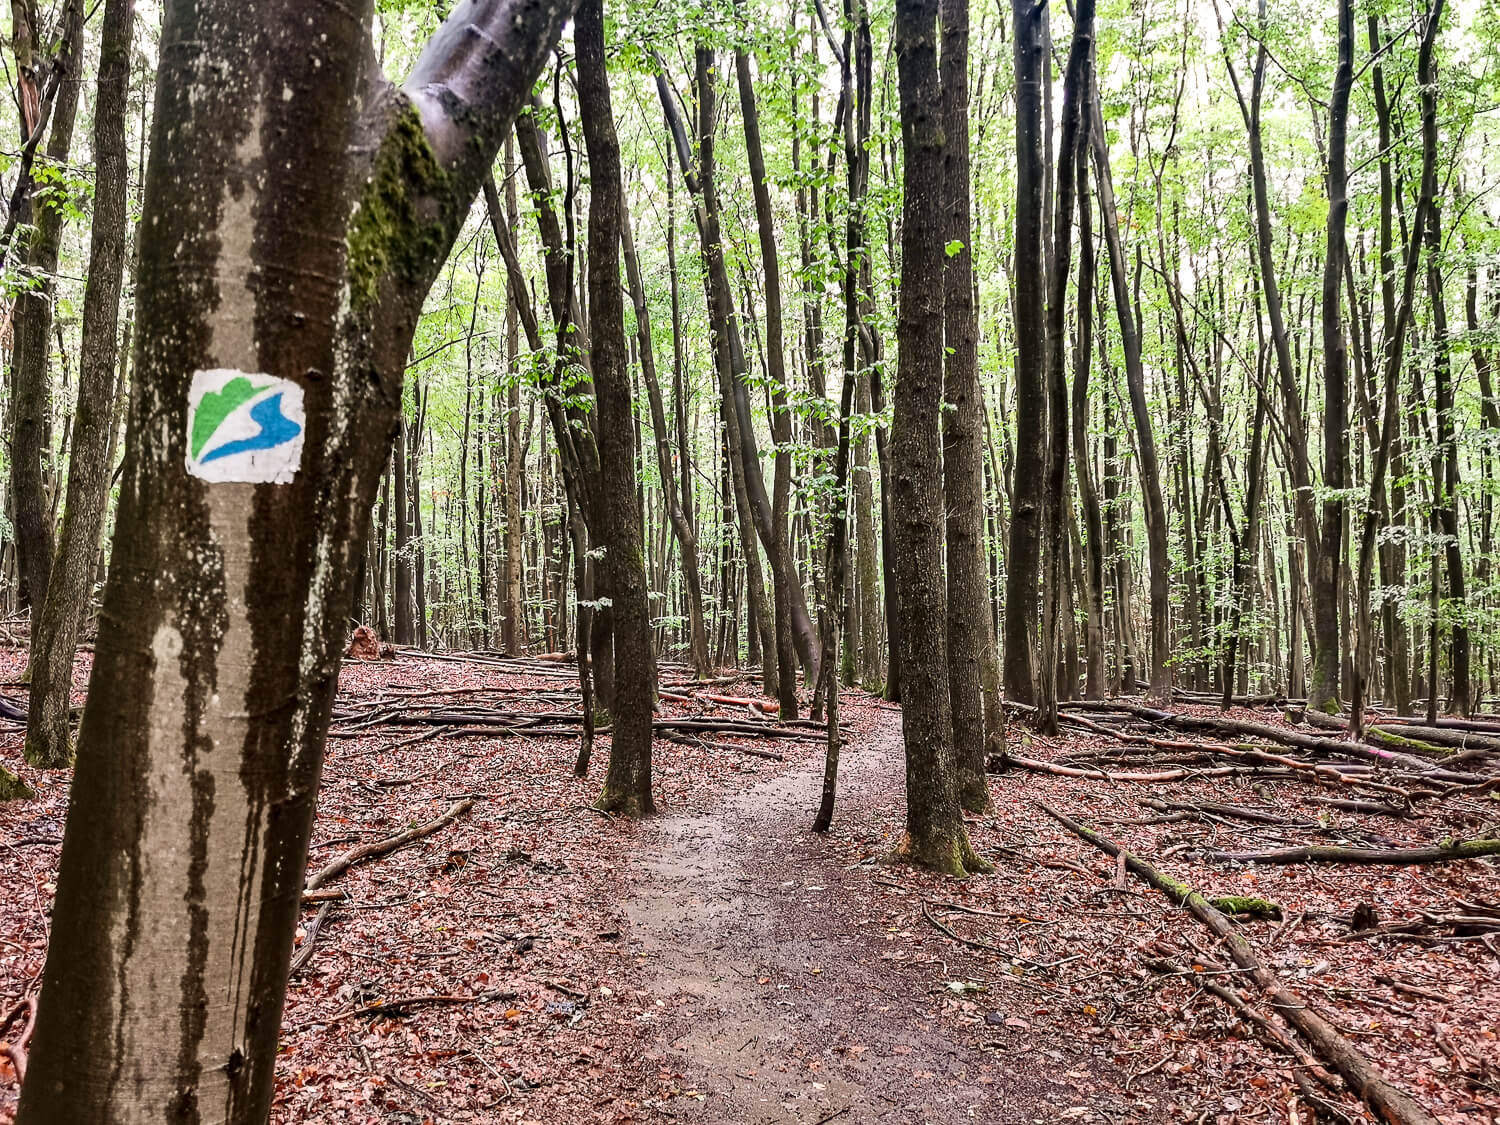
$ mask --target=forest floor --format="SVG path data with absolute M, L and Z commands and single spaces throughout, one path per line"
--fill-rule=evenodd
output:
M 1208 894 L 1253 894 L 1281 904 L 1283 918 L 1239 925 L 1260 957 L 1445 1125 L 1500 1121 L 1500 944 L 1492 934 L 1388 933 L 1391 924 L 1500 906 L 1500 869 L 1492 859 L 1416 867 L 1242 866 L 1210 862 L 1202 851 L 1323 842 L 1411 846 L 1492 833 L 1500 812 L 1492 790 L 1449 797 L 1406 820 L 1312 804 L 1318 787 L 1248 775 L 1145 785 L 1013 771 L 990 778 L 995 808 L 969 825 L 996 874 L 957 882 L 885 862 L 899 841 L 904 809 L 899 710 L 849 692 L 839 808 L 830 834 L 810 832 L 823 767 L 820 733 L 804 728 L 789 739 L 721 732 L 655 746 L 659 817 L 637 826 L 592 812 L 609 739 L 600 737 L 591 780 L 571 776 L 577 740 L 564 729 L 577 692 L 572 667 L 491 659 L 441 660 L 404 653 L 395 661 L 344 666 L 309 869 L 475 799 L 472 807 L 417 843 L 330 880 L 331 905 L 309 904 L 297 944 L 311 956 L 289 985 L 273 1121 L 285 1123 L 624 1122 L 783 1123 L 1292 1122 L 1368 1120 L 1362 1102 L 1308 1080 L 1314 1071 L 1202 987 L 1223 980 L 1259 1013 L 1268 1011 L 1200 925 L 1046 816 L 1036 802 L 1048 801 Z M 37 788 L 38 800 L 0 805 L 6 893 L 0 905 L 0 1019 L 34 990 L 42 968 L 69 775 L 24 767 L 19 729 L 0 725 L 0 760 Z M 750 694 L 750 682 L 699 687 L 668 667 L 662 717 L 765 723 L 746 707 L 707 696 Z M 1099 734 L 1042 739 L 1012 727 L 1012 752 L 1050 763 L 1108 752 Z M 1200 810 L 1163 814 L 1144 800 L 1248 806 L 1296 824 L 1250 824 Z M 0 651 L 2 692 L 24 704 L 21 651 Z M 0 1055 L 0 1123 L 14 1112 L 16 1076 Z

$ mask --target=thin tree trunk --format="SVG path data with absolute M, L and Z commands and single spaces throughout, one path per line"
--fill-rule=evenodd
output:
M 705 678 L 711 673 L 704 619 L 696 535 L 682 506 L 673 470 L 668 426 L 655 363 L 649 309 L 637 259 L 630 221 L 622 200 L 621 225 L 626 270 L 636 318 L 639 358 L 650 406 L 657 467 L 669 521 L 680 550 L 690 629 L 690 659 L 697 677 Z
M 1047 364 L 1046 372 L 1048 431 L 1043 494 L 1043 535 L 1044 571 L 1041 660 L 1037 719 L 1042 732 L 1057 734 L 1058 675 L 1061 656 L 1074 649 L 1063 626 L 1073 620 L 1065 587 L 1069 576 L 1067 561 L 1068 456 L 1069 446 L 1066 311 L 1067 286 L 1072 256 L 1072 228 L 1076 183 L 1074 168 L 1078 152 L 1086 150 L 1088 132 L 1083 127 L 1083 109 L 1090 86 L 1094 0 L 1078 0 L 1064 82 L 1059 164 L 1064 171 L 1057 184 L 1046 330 Z M 1087 305 L 1091 294 L 1080 289 L 1079 305 Z M 1077 689 L 1071 678 L 1065 692 L 1071 696 Z
M 412 615 L 412 563 L 410 543 L 410 508 L 408 496 L 408 460 L 406 450 L 407 425 L 403 409 L 396 433 L 393 458 L 395 518 L 394 628 L 396 644 L 409 646 L 415 644 L 415 633 Z
M 590 169 L 591 194 L 588 227 L 588 288 L 592 370 L 597 407 L 599 481 L 589 526 L 597 526 L 604 553 L 600 568 L 609 597 L 614 657 L 613 730 L 608 771 L 597 808 L 638 817 L 654 813 L 651 785 L 652 714 L 655 702 L 656 669 L 641 540 L 641 517 L 635 493 L 636 472 L 631 386 L 628 372 L 620 273 L 621 229 L 625 222 L 618 151 L 605 60 L 603 0 L 582 0 L 574 20 L 579 104 Z
M 37 625 L 48 590 L 54 550 L 54 526 L 47 494 L 51 472 L 51 396 L 48 372 L 53 322 L 53 298 L 65 212 L 57 201 L 47 201 L 37 214 L 27 257 L 27 268 L 37 281 L 17 295 L 12 315 L 14 330 L 11 379 L 10 481 L 13 500 L 13 522 L 18 565 L 20 604 L 30 608 L 33 627 Z M 79 76 L 84 20 L 83 0 L 66 0 L 54 79 L 59 85 L 45 151 L 47 163 L 60 168 L 68 163 L 82 80 Z
M 1102 517 L 1088 443 L 1089 385 L 1092 357 L 1093 308 L 1097 274 L 1092 220 L 1093 210 L 1088 184 L 1089 132 L 1092 122 L 1091 110 L 1086 110 L 1081 125 L 1084 134 L 1079 140 L 1075 170 L 1079 227 L 1079 261 L 1077 331 L 1072 390 L 1071 415 L 1074 467 L 1085 532 L 1085 554 L 1080 566 L 1086 614 L 1084 698 L 1092 700 L 1103 698 L 1106 688 L 1104 625 L 1104 538 Z
M 1341 307 L 1348 209 L 1346 153 L 1349 104 L 1353 78 L 1353 0 L 1338 0 L 1338 60 L 1329 108 L 1327 180 L 1329 207 L 1322 291 L 1322 324 L 1324 399 L 1323 433 L 1324 437 L 1323 485 L 1326 491 L 1321 514 L 1321 540 L 1314 558 L 1313 606 L 1315 631 L 1313 677 L 1309 688 L 1308 707 L 1335 712 L 1339 709 L 1339 688 L 1342 650 L 1340 622 L 1339 578 L 1343 561 L 1344 498 L 1346 456 L 1348 349 Z
M 1137 437 L 1138 465 L 1149 558 L 1150 626 L 1150 693 L 1161 700 L 1170 695 L 1172 685 L 1170 627 L 1170 564 L 1167 515 L 1161 488 L 1160 466 L 1145 390 L 1145 379 L 1137 317 L 1132 312 L 1125 261 L 1113 191 L 1108 149 L 1095 79 L 1091 89 L 1091 141 L 1101 216 L 1109 259 L 1113 297 L 1120 332 L 1129 401 Z M 1135 691 L 1133 682 L 1127 690 Z
M 1016 459 L 1013 474 L 1010 537 L 1008 550 L 1003 668 L 1006 696 L 1016 702 L 1031 703 L 1037 699 L 1037 675 L 1031 650 L 1037 634 L 1037 588 L 1044 517 L 1047 385 L 1044 249 L 1044 179 L 1042 110 L 1043 22 L 1045 7 L 1028 0 L 1012 0 L 1017 112 L 1017 199 L 1015 213 L 1015 296 Z
M 764 279 L 766 342 L 763 352 L 771 384 L 770 425 L 775 448 L 770 542 L 766 545 L 772 568 L 780 714 L 784 721 L 797 719 L 800 705 L 797 690 L 797 656 L 794 637 L 793 587 L 800 588 L 787 531 L 791 484 L 791 417 L 787 409 L 782 306 L 779 260 L 775 239 L 775 225 L 762 150 L 759 120 L 748 53 L 741 48 L 735 51 L 735 66 Z M 816 676 L 814 662 L 808 662 L 808 673 Z
M 71 758 L 68 711 L 78 630 L 86 607 L 108 499 L 122 277 L 126 252 L 128 163 L 125 130 L 134 10 L 133 0 L 108 0 L 105 10 L 94 111 L 94 154 L 97 167 L 89 265 L 84 301 L 78 399 L 63 521 L 56 557 L 30 648 L 31 690 L 25 752 L 33 766 L 64 766 Z

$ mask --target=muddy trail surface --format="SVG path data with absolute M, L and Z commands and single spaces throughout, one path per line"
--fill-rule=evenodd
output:
M 905 961 L 885 922 L 884 897 L 900 890 L 872 861 L 850 863 L 834 840 L 809 830 L 822 782 L 822 761 L 814 758 L 728 798 L 708 814 L 669 816 L 654 824 L 638 848 L 629 895 L 629 936 L 657 1004 L 659 1064 L 690 1096 L 671 1099 L 671 1112 L 685 1120 L 722 1123 L 823 1125 L 830 1122 L 995 1123 L 1059 1119 L 1076 1100 L 1063 1093 L 1100 1060 L 1053 1049 L 1010 1054 L 1005 993 L 987 995 L 983 1035 L 974 1041 L 941 1017 L 942 1000 L 953 996 L 928 961 Z M 839 819 L 888 813 L 905 800 L 899 714 L 890 713 L 843 754 Z

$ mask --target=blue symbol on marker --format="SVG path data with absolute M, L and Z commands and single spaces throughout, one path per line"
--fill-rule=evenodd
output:
M 279 392 L 262 400 L 251 407 L 249 413 L 251 420 L 260 425 L 260 432 L 254 436 L 227 443 L 212 450 L 201 458 L 201 463 L 206 463 L 233 455 L 272 448 L 291 440 L 301 433 L 301 426 L 284 415 L 282 408 L 283 394 Z

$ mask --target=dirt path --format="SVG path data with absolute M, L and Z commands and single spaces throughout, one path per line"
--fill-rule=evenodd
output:
M 1049 1068 L 1088 1065 L 1061 1053 L 1014 1055 L 1006 1051 L 1005 996 L 986 996 L 993 1041 L 973 1045 L 939 1014 L 944 992 L 929 961 L 920 967 L 895 961 L 888 950 L 879 870 L 849 864 L 828 842 L 807 830 L 822 780 L 819 757 L 730 798 L 708 816 L 666 816 L 641 840 L 629 897 L 630 938 L 659 1002 L 663 1068 L 682 1073 L 679 1086 L 702 1097 L 670 1102 L 684 1119 L 753 1125 L 879 1122 L 948 1123 L 1056 1120 L 1074 1100 L 1054 1098 Z M 845 750 L 841 797 L 844 811 L 901 802 L 904 783 L 898 716 L 890 714 L 869 737 L 859 738 Z

